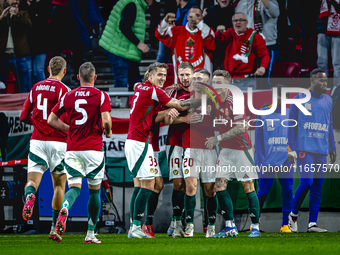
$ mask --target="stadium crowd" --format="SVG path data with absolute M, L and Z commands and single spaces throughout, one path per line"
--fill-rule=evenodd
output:
M 169 176 L 173 182 L 172 205 L 173 215 L 167 234 L 175 238 L 194 237 L 194 217 L 198 179 L 202 181 L 207 201 L 208 223 L 206 237 L 219 238 L 237 236 L 238 230 L 234 223 L 233 206 L 227 187 L 229 181 L 235 179 L 241 183 L 248 200 L 251 221 L 249 237 L 260 237 L 260 213 L 272 185 L 275 172 L 266 170 L 271 167 L 282 167 L 278 175 L 282 189 L 282 233 L 298 232 L 297 222 L 301 205 L 308 192 L 310 200 L 308 232 L 328 232 L 317 225 L 322 185 L 326 171 L 299 171 L 300 183 L 293 198 L 293 165 L 310 168 L 314 165 L 327 165 L 327 155 L 333 164 L 337 158 L 333 132 L 332 99 L 327 93 L 329 71 L 325 57 L 330 52 L 333 60 L 334 77 L 338 79 L 337 48 L 340 29 L 338 0 L 319 0 L 318 27 L 318 67 L 310 72 L 310 88 L 304 93 L 298 93 L 294 99 L 309 98 L 302 105 L 312 115 L 306 115 L 294 104 L 282 115 L 281 100 L 286 97 L 285 84 L 272 84 L 270 79 L 273 65 L 279 59 L 277 46 L 280 6 L 277 0 L 219 0 L 218 5 L 201 10 L 196 1 L 176 1 L 178 8 L 175 13 L 168 12 L 155 29 L 154 33 L 159 42 L 158 58 L 173 59 L 175 85 L 164 88 L 169 64 L 157 61 L 149 66 L 142 82 L 138 67 L 142 54 L 151 50 L 145 42 L 146 23 L 145 18 L 146 7 L 152 5 L 152 0 L 120 0 L 113 7 L 99 43 L 110 62 L 116 86 L 127 87 L 134 92 L 130 114 L 129 130 L 125 146 L 125 153 L 129 169 L 134 179 L 134 188 L 130 204 L 131 223 L 128 238 L 154 238 L 153 218 L 164 183 L 159 166 L 158 158 L 159 122 L 169 125 L 167 144 Z M 92 0 L 86 1 L 86 6 L 78 1 L 54 0 L 51 21 L 51 34 L 53 50 L 47 69 L 50 78 L 45 79 L 43 68 L 48 51 L 31 29 L 38 34 L 48 17 L 41 6 L 45 1 L 28 1 L 22 9 L 18 0 L 6 0 L 0 19 L 0 36 L 1 81 L 6 84 L 9 67 L 13 66 L 21 92 L 29 92 L 20 117 L 22 121 L 34 126 L 29 149 L 27 182 L 22 216 L 26 221 L 31 218 L 38 188 L 44 172 L 49 168 L 52 175 L 54 194 L 52 202 L 53 216 L 49 238 L 60 242 L 65 232 L 68 212 L 80 194 L 82 179 L 87 177 L 90 195 L 88 203 L 88 228 L 85 243 L 102 243 L 93 235 L 100 209 L 100 185 L 104 176 L 105 162 L 102 146 L 102 136 L 111 137 L 110 96 L 94 87 L 97 77 L 95 67 L 87 59 L 91 58 L 91 36 L 88 28 L 103 22 Z M 247 132 L 249 127 L 246 114 L 236 114 L 234 106 L 237 98 L 231 84 L 241 89 L 267 87 L 277 94 L 277 101 L 262 107 L 258 117 L 265 125 L 256 126 L 254 148 Z M 62 83 L 67 67 L 65 59 L 59 56 L 63 47 L 60 36 L 60 18 L 70 16 L 69 27 L 73 50 L 74 66 L 80 86 L 72 90 Z M 218 205 L 225 222 L 225 228 L 219 233 L 214 232 Z M 300 124 L 285 126 L 270 120 L 287 118 Z M 216 95 L 201 105 L 202 100 L 212 93 Z M 259 178 L 259 191 L 255 191 L 254 182 Z M 223 121 L 223 125 L 212 126 L 216 120 Z M 66 179 L 70 189 L 65 193 Z M 88 14 L 79 17 L 79 11 Z M 41 21 L 37 20 L 40 15 L 45 17 Z M 34 38 L 30 47 L 30 37 Z M 334 86 L 339 85 L 334 78 Z M 186 226 L 182 226 L 183 216 Z

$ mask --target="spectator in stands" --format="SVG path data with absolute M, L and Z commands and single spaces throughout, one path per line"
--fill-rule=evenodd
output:
M 340 85 L 340 22 L 339 18 L 340 8 L 340 1 L 336 0 L 320 0 L 319 16 L 317 20 L 318 41 L 317 48 L 317 52 L 318 56 L 317 63 L 318 68 L 322 69 L 328 76 L 328 57 L 330 51 L 331 53 L 334 72 L 333 78 L 333 86 L 337 86 Z
M 211 28 L 215 31 L 219 25 L 224 25 L 225 29 L 232 28 L 232 17 L 235 13 L 235 9 L 232 3 L 232 0 L 217 0 L 218 5 L 212 6 L 205 9 L 207 13 L 204 18 L 204 22 Z M 224 59 L 224 50 L 227 44 L 221 44 L 216 40 L 216 48 L 213 53 L 212 57 L 213 67 L 214 70 L 224 69 L 223 61 Z
M 49 23 L 51 7 L 51 2 L 44 0 L 29 0 L 24 3 L 29 14 L 32 24 L 32 30 L 28 35 L 28 39 L 30 54 L 26 59 L 28 63 L 29 81 L 29 87 L 31 91 L 33 85 L 41 81 L 46 79 L 45 74 L 45 63 L 47 55 L 50 51 L 50 43 L 46 43 L 46 38 L 50 38 L 50 27 Z
M 206 69 L 210 72 L 212 72 L 212 64 L 211 60 L 212 56 L 212 52 L 215 48 L 214 31 L 203 22 L 202 11 L 197 7 L 192 7 L 189 12 L 188 18 L 188 22 L 186 26 L 174 26 L 170 25 L 175 21 L 176 17 L 175 13 L 168 13 L 162 21 L 155 32 L 157 38 L 173 51 L 173 59 L 175 83 L 179 82 L 177 75 L 177 69 L 180 63 L 185 62 L 189 62 L 193 65 L 194 69 L 202 68 Z
M 6 115 L 2 112 L 0 112 L 0 124 L 1 122 L 0 129 L 0 162 L 2 161 L 6 161 L 7 157 L 6 152 L 6 148 L 8 137 L 9 132 L 10 130 Z
M 18 83 L 20 92 L 29 92 L 29 85 L 28 66 L 26 60 L 26 56 L 30 54 L 27 38 L 27 34 L 31 28 L 31 22 L 27 11 L 19 10 L 19 4 L 20 0 L 6 0 L 4 8 L 0 13 L 0 59 L 1 63 L 0 70 L 0 81 L 6 84 L 9 71 L 12 70 Z
M 76 78 L 80 65 L 87 61 L 92 61 L 93 56 L 92 47 L 92 36 L 90 28 L 104 22 L 99 12 L 98 8 L 93 0 L 80 1 L 74 0 L 52 0 L 53 6 L 51 20 L 51 30 L 54 32 L 51 34 L 52 52 L 52 57 L 61 55 L 64 49 L 67 48 L 72 50 L 73 66 L 74 79 L 76 84 L 80 83 Z
M 277 27 L 277 23 L 280 12 L 279 5 L 277 0 L 240 0 L 235 10 L 237 12 L 241 12 L 245 14 L 248 21 L 248 28 L 255 29 L 258 33 L 262 34 L 263 33 L 267 48 L 270 55 L 270 61 L 268 67 L 264 76 L 268 78 L 268 82 L 270 85 L 270 78 L 272 71 L 273 63 L 278 62 L 279 52 L 277 47 L 276 42 L 278 36 Z
M 232 19 L 233 27 L 225 30 L 224 26 L 218 26 L 216 33 L 216 40 L 222 43 L 227 42 L 227 46 L 225 50 L 225 57 L 224 62 L 225 70 L 228 71 L 233 79 L 233 84 L 243 89 L 250 87 L 256 88 L 256 76 L 262 76 L 264 75 L 270 59 L 263 37 L 253 29 L 247 27 L 248 22 L 244 14 L 236 12 Z M 255 61 L 260 60 L 260 66 L 258 69 Z
M 188 20 L 188 14 L 189 10 L 193 7 L 197 7 L 199 6 L 196 0 L 167 0 L 166 2 L 165 9 L 165 13 L 171 13 L 176 12 L 176 17 L 175 22 L 170 25 L 174 25 L 179 26 L 181 25 L 185 26 L 187 24 Z M 171 61 L 171 49 L 167 48 L 160 40 L 157 58 L 157 62 L 163 63 L 167 63 Z M 178 8 L 173 11 L 173 2 L 176 2 Z
M 118 2 L 113 8 L 109 20 L 106 25 L 102 36 L 99 42 L 99 45 L 104 48 L 114 76 L 114 87 L 128 87 L 131 92 L 133 90 L 133 86 L 136 82 L 140 82 L 141 78 L 139 70 L 139 63 L 141 60 L 142 53 L 146 53 L 149 52 L 149 47 L 144 43 L 146 26 L 145 13 L 146 8 L 152 4 L 153 0 L 124 0 Z

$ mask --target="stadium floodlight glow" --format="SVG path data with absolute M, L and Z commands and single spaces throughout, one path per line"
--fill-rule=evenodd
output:
M 305 115 L 312 115 L 302 104 L 309 101 L 311 97 L 310 90 L 303 88 L 297 88 L 285 87 L 281 89 L 281 115 L 286 115 L 286 108 L 287 104 L 293 104 Z M 232 92 L 233 96 L 233 108 L 234 114 L 244 114 L 244 97 L 243 93 L 241 89 L 234 85 L 228 84 L 215 84 L 214 87 L 216 89 L 223 88 L 227 88 Z M 253 92 L 251 86 L 248 89 L 248 98 L 247 102 L 250 112 L 256 115 L 269 115 L 275 112 L 277 105 L 278 100 L 277 89 L 275 86 L 272 91 L 272 96 L 273 100 L 271 108 L 267 110 L 258 110 L 254 108 L 253 103 Z M 207 114 L 206 110 L 207 108 L 207 95 L 202 95 L 201 103 L 202 107 L 201 115 Z M 305 98 L 298 98 L 290 99 L 286 98 L 287 93 L 301 93 L 305 94 Z M 213 96 L 209 93 L 210 97 Z M 215 100 L 213 100 L 215 103 L 216 104 Z

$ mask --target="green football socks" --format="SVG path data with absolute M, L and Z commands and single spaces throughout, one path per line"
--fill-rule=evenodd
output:
M 93 190 L 89 189 L 88 211 L 88 230 L 90 231 L 94 231 L 95 229 L 96 224 L 98 220 L 101 204 L 100 193 L 100 189 L 96 190 Z
M 153 191 L 152 192 L 149 198 L 147 203 L 146 214 L 146 219 L 144 224 L 147 225 L 153 225 L 153 221 L 154 213 L 156 210 L 158 203 L 159 195 L 160 194 Z

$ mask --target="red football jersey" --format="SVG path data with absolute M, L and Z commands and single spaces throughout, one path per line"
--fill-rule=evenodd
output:
M 59 116 L 66 111 L 69 117 L 69 130 L 67 140 L 67 151 L 81 151 L 90 150 L 101 151 L 103 146 L 102 139 L 103 130 L 101 118 L 101 112 L 111 112 L 111 104 L 109 96 L 105 93 L 89 85 L 83 85 L 67 93 L 57 105 L 52 110 L 55 114 Z
M 234 125 L 230 125 L 231 120 L 234 123 L 238 121 L 244 123 L 242 122 L 246 120 L 246 118 L 245 114 L 241 115 L 234 115 L 233 112 L 233 97 L 231 92 L 229 89 L 228 94 L 226 101 L 222 102 L 223 106 L 218 110 L 217 111 L 217 115 L 218 119 L 224 119 L 228 121 L 226 125 L 222 124 L 217 125 L 219 129 L 220 134 L 222 134 L 229 131 L 232 128 L 236 126 Z M 219 147 L 224 148 L 226 148 L 238 150 L 248 150 L 253 147 L 252 146 L 250 138 L 247 132 L 244 133 L 233 138 L 227 140 L 223 140 L 219 142 Z
M 190 30 L 188 24 L 185 26 L 174 26 L 170 27 L 168 23 L 162 20 L 155 32 L 156 38 L 172 50 L 172 57 L 174 69 L 174 81 L 180 83 L 180 82 L 177 76 L 178 66 L 183 62 L 189 62 L 193 65 L 194 69 L 203 68 L 207 69 L 210 72 L 212 72 L 212 51 L 216 49 L 214 31 L 202 21 L 197 24 L 197 28 L 194 30 Z
M 136 86 L 134 95 L 132 100 L 133 100 L 132 108 L 130 112 L 130 116 L 129 129 L 127 139 L 135 140 L 142 142 L 147 142 L 149 138 L 152 142 L 152 133 L 151 131 L 154 126 L 155 117 L 158 112 L 159 106 L 166 105 L 171 99 L 163 90 L 152 85 L 148 80 Z
M 182 147 L 182 140 L 185 129 L 186 123 L 182 123 L 178 124 L 174 124 L 169 126 L 169 128 L 167 138 L 166 145 L 171 145 L 178 146 Z M 174 91 L 171 95 L 171 97 L 181 100 L 185 100 L 190 98 L 190 92 L 187 91 L 183 89 L 180 89 L 182 90 Z M 180 116 L 185 116 L 188 112 L 186 111 L 180 113 Z
M 213 122 L 216 116 L 216 111 L 214 103 L 210 100 L 207 100 L 207 115 L 202 115 L 200 122 L 192 124 L 187 124 L 185 128 L 184 136 L 182 146 L 184 148 L 188 148 L 207 149 L 205 145 L 206 139 L 207 138 L 215 136 L 214 133 Z M 198 113 L 196 114 L 201 114 L 202 106 L 198 106 L 191 114 Z
M 29 110 L 21 113 L 24 115 L 30 115 L 33 110 L 31 121 L 34 127 L 31 139 L 47 141 L 53 141 L 66 142 L 67 133 L 56 129 L 49 125 L 47 122 L 48 117 L 51 113 L 52 109 L 65 94 L 70 90 L 65 84 L 60 81 L 56 79 L 51 79 L 49 78 L 34 85 L 29 94 L 29 95 L 24 104 L 24 109 Z M 21 116 L 21 119 L 25 119 L 29 116 Z

